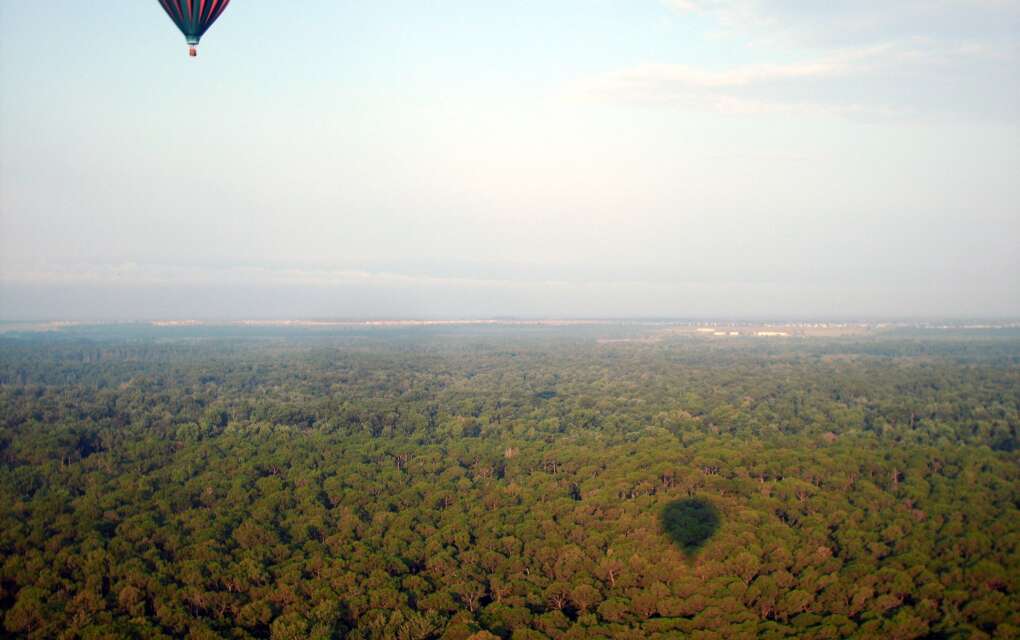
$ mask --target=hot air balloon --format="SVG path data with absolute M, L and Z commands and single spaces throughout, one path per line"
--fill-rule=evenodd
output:
M 192 58 L 197 56 L 197 47 L 201 38 L 209 28 L 216 21 L 226 8 L 231 0 L 159 0 L 160 4 L 185 36 L 189 47 L 189 54 Z

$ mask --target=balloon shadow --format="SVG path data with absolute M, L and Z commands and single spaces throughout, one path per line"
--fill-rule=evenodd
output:
M 693 554 L 702 548 L 717 531 L 720 525 L 720 516 L 714 505 L 703 499 L 692 498 L 673 501 L 666 505 L 660 515 L 660 523 L 665 534 L 687 554 Z

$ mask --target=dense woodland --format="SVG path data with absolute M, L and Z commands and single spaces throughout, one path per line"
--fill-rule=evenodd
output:
M 272 335 L 26 335 L 0 338 L 0 618 L 6 635 L 31 638 L 328 638 L 425 640 L 579 638 L 1017 638 L 1020 634 L 1020 339 L 1008 335 L 775 340 L 670 338 L 657 342 L 600 342 L 584 331 L 379 332 Z M 715 518 L 691 541 L 669 533 L 690 511 Z

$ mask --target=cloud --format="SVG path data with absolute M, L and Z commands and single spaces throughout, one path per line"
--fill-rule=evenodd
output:
M 466 263 L 346 265 L 283 264 L 256 266 L 241 264 L 183 265 L 136 262 L 106 263 L 95 262 L 12 264 L 0 270 L 0 321 L 46 319 L 300 318 L 558 316 L 583 317 L 805 314 L 830 317 L 855 314 L 890 315 L 960 313 L 960 308 L 992 315 L 1015 315 L 1018 309 L 1009 273 L 1015 272 L 1015 258 L 987 248 L 985 258 L 943 251 L 931 260 L 913 259 L 911 265 L 890 269 L 884 248 L 860 247 L 844 227 L 837 232 L 847 241 L 846 248 L 823 242 L 816 251 L 803 250 L 783 263 L 770 263 L 765 257 L 784 252 L 784 245 L 771 243 L 760 259 L 732 260 L 723 251 L 703 265 L 675 263 L 577 265 L 523 272 L 519 265 Z M 911 237 L 924 248 L 923 233 Z M 889 238 L 888 246 L 900 246 L 897 238 Z
M 920 38 L 958 42 L 971 40 L 1015 42 L 1020 31 L 1020 4 L 1012 0 L 899 0 L 895 3 L 884 0 L 833 0 L 826 2 L 804 2 L 800 0 L 663 0 L 666 5 L 681 15 L 698 14 L 714 17 L 723 31 L 753 42 L 784 42 L 817 48 L 844 48 Z
M 663 62 L 620 69 L 584 79 L 573 86 L 573 93 L 600 100 L 739 114 L 782 113 L 823 113 L 858 118 L 904 118 L 943 117 L 1014 123 L 1020 119 L 1020 86 L 1016 71 L 1020 66 L 1020 3 L 994 0 L 930 0 L 889 3 L 869 0 L 818 2 L 783 0 L 662 0 L 682 20 L 695 13 L 713 20 L 725 43 L 754 48 L 756 58 L 767 59 L 770 54 L 781 62 L 708 69 L 693 61 Z
M 740 114 L 771 112 L 823 113 L 866 118 L 949 116 L 985 120 L 1015 122 L 1020 111 L 1020 90 L 1014 76 L 1020 60 L 1015 46 L 971 41 L 950 46 L 942 42 L 914 39 L 904 42 L 894 42 L 816 53 L 807 59 L 791 63 L 743 65 L 713 71 L 690 64 L 645 64 L 583 79 L 572 88 L 575 95 L 613 102 L 666 106 Z
M 115 264 L 82 263 L 18 265 L 0 271 L 0 286 L 91 286 L 102 285 L 131 287 L 188 286 L 228 286 L 243 285 L 320 287 L 355 286 L 427 288 L 434 287 L 451 287 L 459 289 L 614 286 L 638 286 L 653 287 L 677 284 L 707 286 L 712 284 L 757 281 L 762 279 L 730 273 L 711 273 L 689 274 L 679 279 L 671 271 L 635 265 L 623 270 L 618 268 L 596 269 L 574 266 L 529 271 L 526 266 L 509 263 L 452 263 L 440 265 L 394 264 L 363 268 L 296 265 L 262 266 L 231 265 L 221 267 L 124 262 Z
M 491 283 L 491 280 L 460 277 L 450 277 L 327 267 L 320 268 L 253 266 L 240 265 L 220 267 L 148 264 L 126 262 L 117 264 L 97 264 L 89 263 L 67 264 L 26 265 L 5 269 L 0 275 L 0 283 L 26 285 L 98 285 L 141 286 L 183 285 L 192 286 L 215 285 L 220 286 L 245 285 L 326 287 L 342 285 L 413 286 L 451 285 L 474 286 Z

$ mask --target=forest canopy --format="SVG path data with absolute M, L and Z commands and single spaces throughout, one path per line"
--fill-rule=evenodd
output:
M 212 335 L 194 332 L 138 333 L 104 330 L 0 338 L 0 614 L 7 635 L 30 638 L 493 638 L 1008 638 L 1020 635 L 1020 439 L 1020 339 L 1007 336 L 889 336 L 881 338 L 720 341 L 682 337 L 651 341 L 600 341 L 595 331 L 275 333 Z

